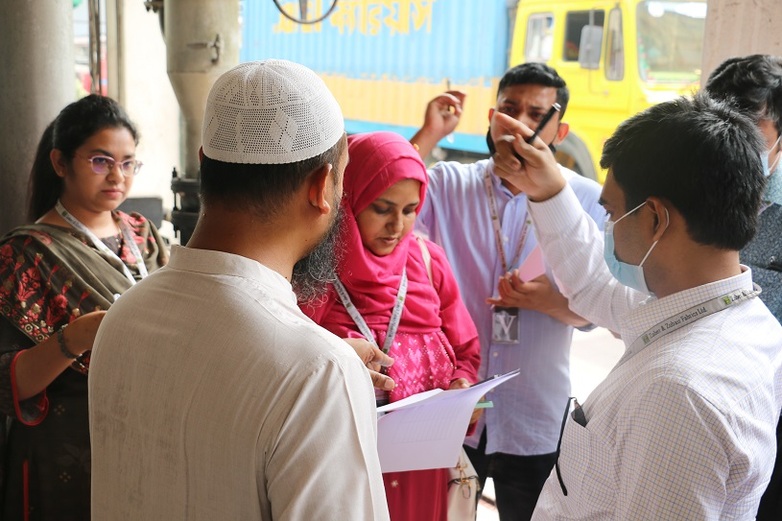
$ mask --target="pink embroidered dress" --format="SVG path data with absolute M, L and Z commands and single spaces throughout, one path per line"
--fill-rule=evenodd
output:
M 426 240 L 431 259 L 431 281 L 421 247 L 412 233 L 403 238 L 389 255 L 377 256 L 363 245 L 355 217 L 392 186 L 405 178 L 421 181 L 420 200 L 423 204 L 428 179 L 425 167 L 412 145 L 397 134 L 384 131 L 351 136 L 348 141 L 350 162 L 345 172 L 343 202 L 345 251 L 337 273 L 352 302 L 366 323 L 379 347 L 384 345 L 403 272 L 407 275 L 407 292 L 398 327 L 388 354 L 396 361 L 387 371 L 397 384 L 388 397 L 391 402 L 434 388 L 448 389 L 453 380 L 464 378 L 474 383 L 480 362 L 480 350 L 476 328 L 463 303 L 453 274 L 442 249 Z M 447 471 L 442 469 L 409 472 L 385 473 L 384 478 L 391 519 L 397 521 L 445 521 L 447 517 Z M 320 325 L 341 337 L 363 337 L 336 292 L 332 287 L 325 302 L 316 308 L 304 306 L 304 310 Z

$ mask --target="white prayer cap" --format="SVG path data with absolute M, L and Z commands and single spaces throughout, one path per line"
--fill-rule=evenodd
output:
M 230 163 L 255 164 L 282 164 L 298 162 L 318 155 L 332 148 L 344 134 L 344 120 L 338 103 L 323 81 L 311 70 L 299 64 L 284 60 L 267 60 L 242 63 L 220 76 L 211 89 L 206 104 L 202 136 L 203 153 L 209 158 Z

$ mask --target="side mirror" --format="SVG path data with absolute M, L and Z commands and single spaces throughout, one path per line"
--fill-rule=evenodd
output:
M 579 56 L 578 60 L 581 68 L 590 69 L 598 69 L 599 65 L 602 43 L 603 27 L 595 25 L 587 25 L 582 28 L 579 49 Z

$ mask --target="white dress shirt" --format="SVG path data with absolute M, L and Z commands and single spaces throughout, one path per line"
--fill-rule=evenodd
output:
M 89 380 L 92 457 L 92 518 L 98 521 L 139 520 L 388 520 L 383 483 L 376 448 L 376 417 L 373 389 L 366 369 L 349 345 L 313 323 L 298 308 L 290 285 L 281 275 L 252 260 L 232 254 L 174 246 L 169 264 L 133 287 L 113 305 L 101 325 L 92 355 Z
M 753 291 L 751 271 L 658 299 L 644 296 L 618 283 L 609 273 L 602 256 L 603 240 L 595 225 L 581 212 L 573 192 L 567 187 L 551 200 L 529 206 L 545 254 L 573 310 L 595 323 L 619 332 L 629 347 L 617 365 L 583 404 L 587 425 L 578 424 L 570 413 L 565 427 L 558 464 L 568 495 L 564 495 L 555 469 L 545 485 L 532 519 L 627 520 L 753 520 L 760 498 L 769 480 L 775 456 L 775 430 L 782 402 L 782 328 L 758 297 L 744 300 L 658 337 L 647 344 L 638 339 L 659 323 L 670 324 L 684 311 L 737 290 Z

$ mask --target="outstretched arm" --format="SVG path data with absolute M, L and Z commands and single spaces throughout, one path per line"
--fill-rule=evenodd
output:
M 542 140 L 536 139 L 531 145 L 524 141 L 534 133 L 525 125 L 496 111 L 493 117 L 505 133 L 516 137 L 513 142 L 499 141 L 495 157 L 495 173 L 527 194 L 530 214 L 535 225 L 535 232 L 544 254 L 571 309 L 594 324 L 620 332 L 619 319 L 645 298 L 642 294 L 618 283 L 608 270 L 604 260 L 602 235 L 595 222 L 585 211 L 560 170 L 551 152 Z M 522 157 L 521 162 L 513 156 L 513 150 Z

